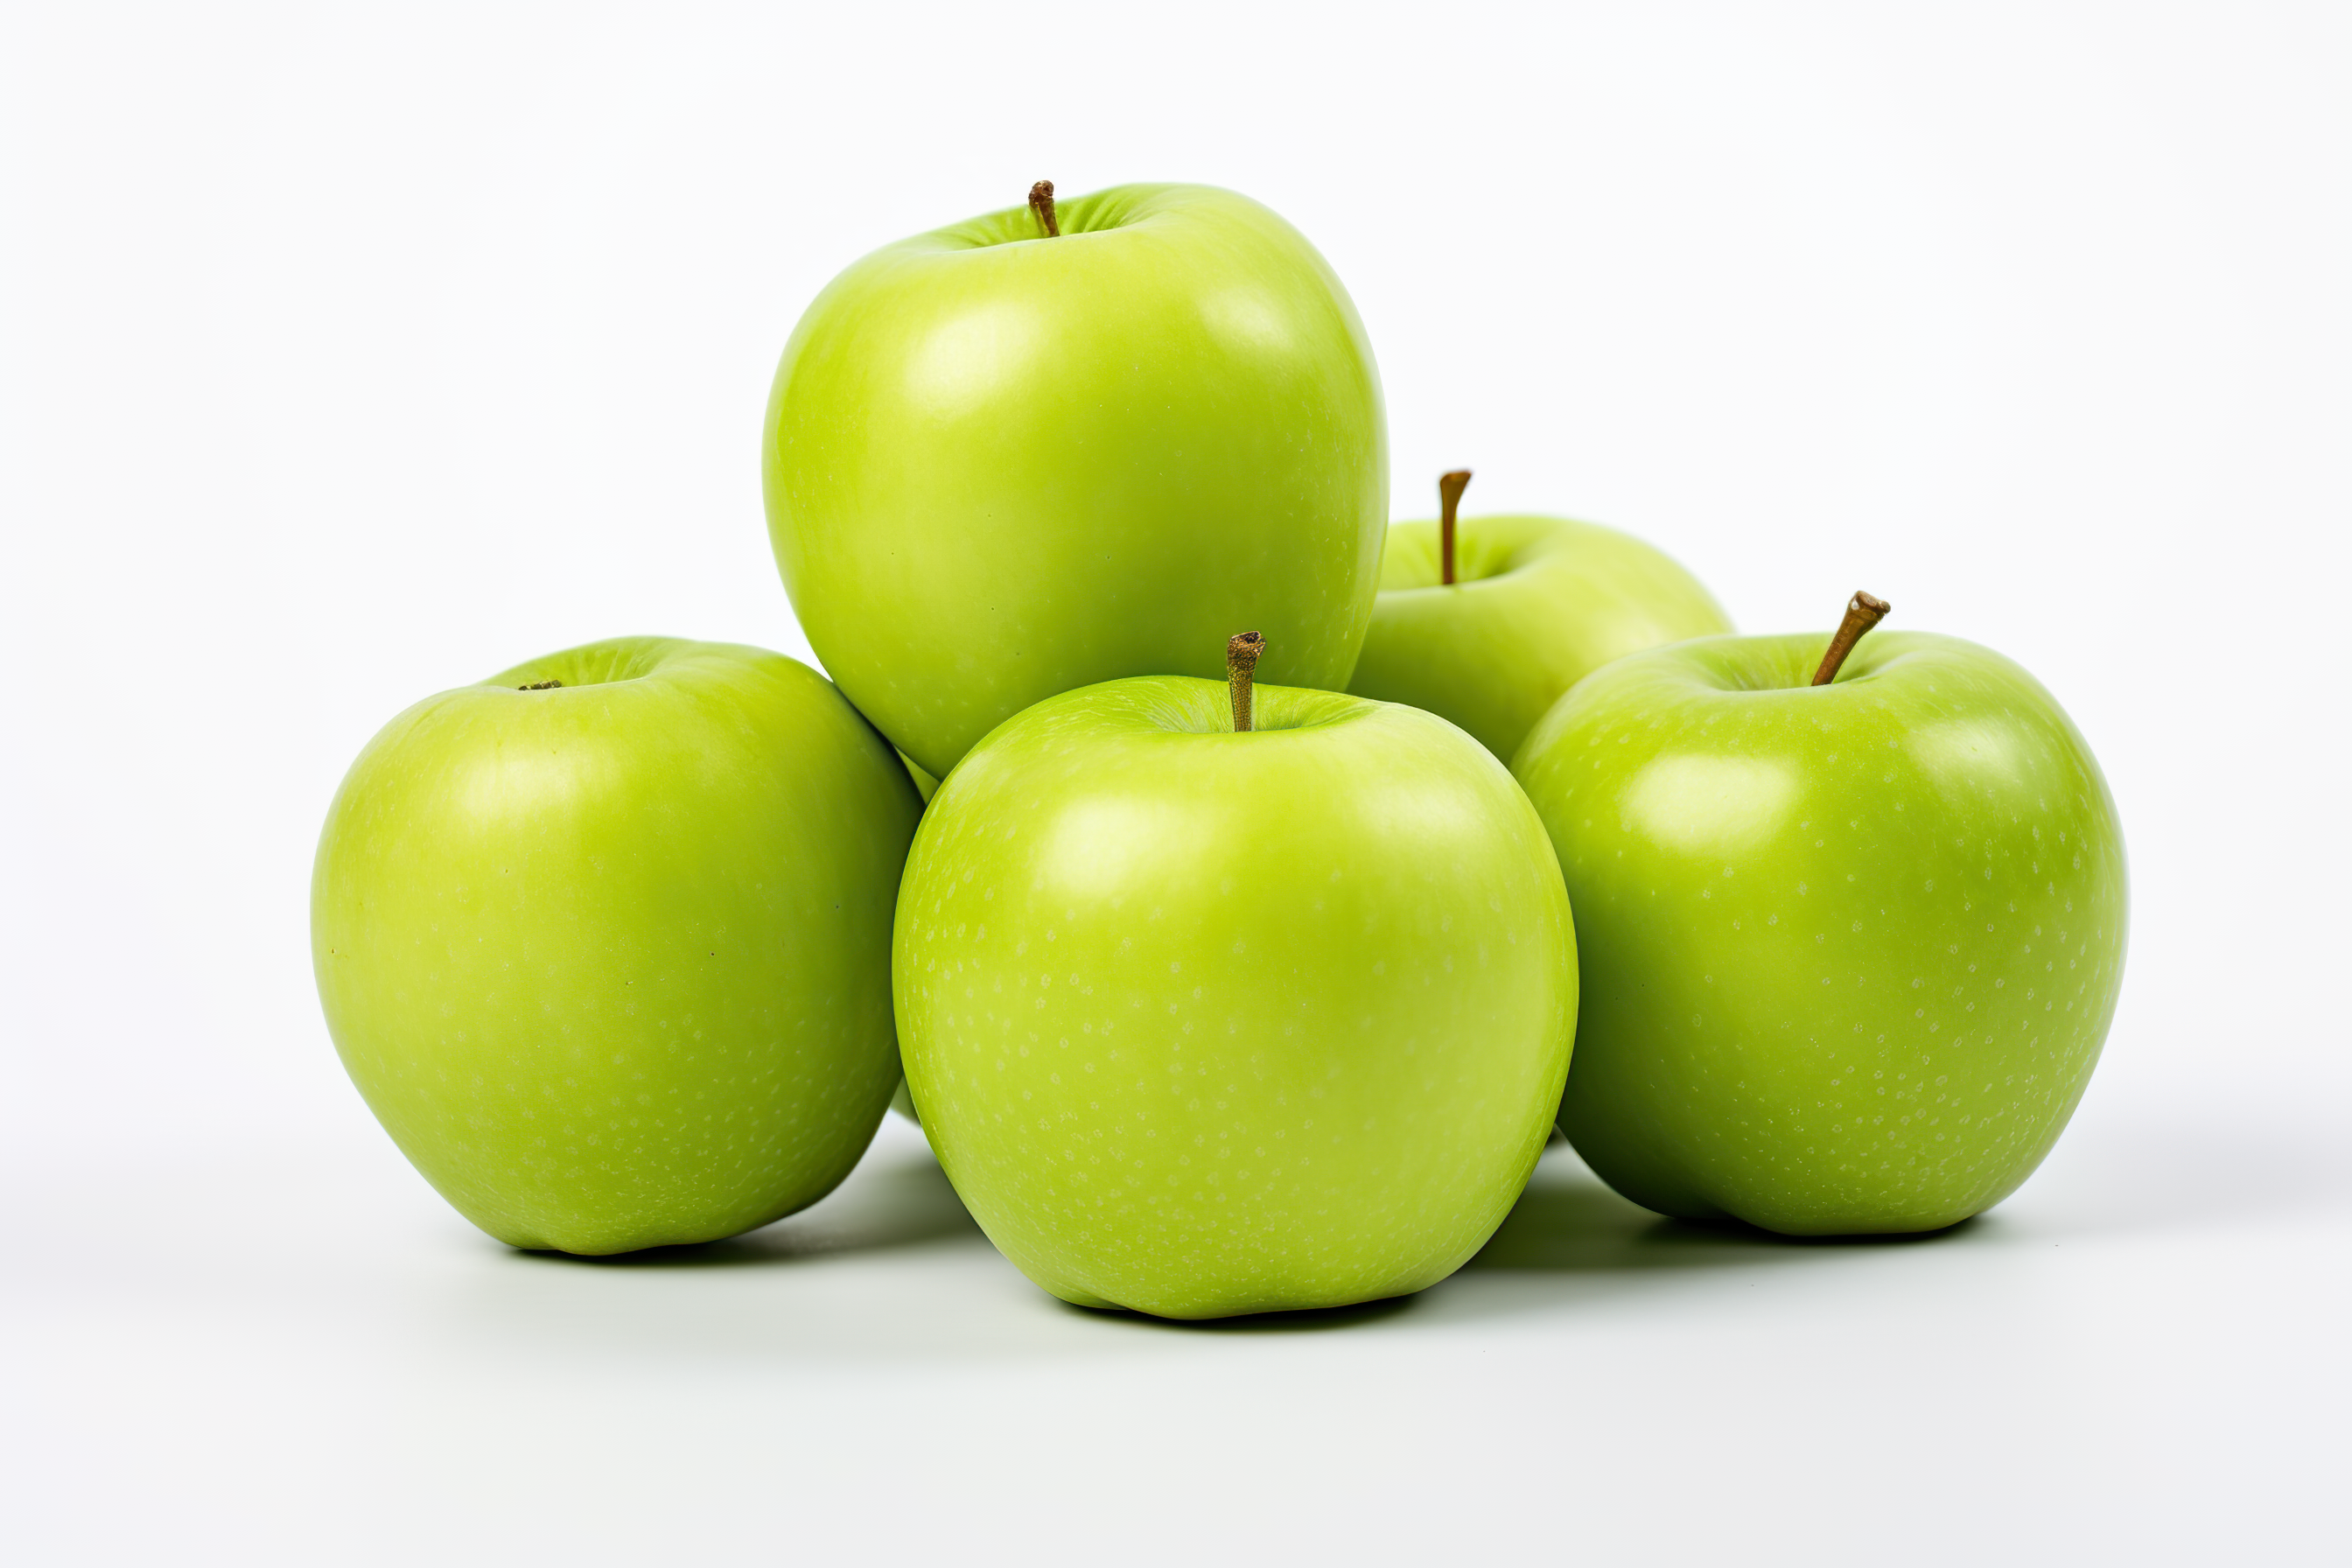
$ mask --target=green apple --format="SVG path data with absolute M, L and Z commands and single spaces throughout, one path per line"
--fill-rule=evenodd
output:
M 927 804 L 937 791 L 938 781 L 899 752 L 900 760 L 913 779 L 922 801 Z M 919 1125 L 920 1120 L 902 1077 L 889 1102 L 889 1109 Z
M 1377 369 L 1360 321 L 1339 279 L 1306 239 L 1269 209 L 1231 192 L 1192 185 L 1128 185 L 1039 209 L 1019 206 L 895 244 L 854 263 L 809 306 L 782 353 L 767 414 L 762 456 L 773 552 L 809 643 L 849 699 L 919 766 L 940 778 L 995 724 L 1047 696 L 1129 674 L 1220 674 L 1216 652 L 1233 626 L 1261 625 L 1277 647 L 1265 678 L 1337 690 L 1353 668 L 1375 593 L 1388 486 L 1385 426 Z
M 936 792 L 939 781 L 902 753 L 898 753 L 900 761 L 907 770 L 919 793 L 919 799 L 926 805 Z
M 1587 522 L 1535 514 L 1461 518 L 1454 548 L 1445 547 L 1465 471 L 1447 476 L 1443 519 L 1399 522 L 1389 530 L 1375 609 L 1349 690 L 1426 709 L 1461 726 L 1507 763 L 1533 726 L 1569 688 L 1603 664 L 1641 648 L 1732 630 L 1725 613 L 1697 580 L 1667 555 L 1633 536 Z
M 870 1142 L 899 1073 L 888 995 L 888 939 L 898 879 L 919 812 L 916 788 L 887 746 L 825 679 L 792 659 L 756 647 L 626 637 L 562 652 L 416 704 L 384 727 L 354 763 L 333 802 L 318 850 L 312 890 L 313 963 L 329 1026 L 350 1076 L 403 1152 L 465 1217 L 509 1245 L 594 1255 L 714 1239 L 758 1226 L 815 1201 L 840 1182 Z
M 1044 701 L 996 730 L 946 779 L 916 835 L 898 907 L 893 975 L 906 1072 L 933 1150 L 982 1229 L 1034 1281 L 1067 1301 L 1188 1319 L 1340 1305 L 1413 1292 L 1444 1278 L 1477 1249 L 1516 1201 L 1549 1132 L 1574 1030 L 1577 966 L 1569 906 L 1539 822 L 1502 767 L 1459 731 L 1420 710 L 1319 690 L 1256 688 L 1254 730 L 1230 728 L 1225 687 L 1192 677 L 1108 682 Z
M 1686 1219 L 1733 1217 L 1787 1234 L 1896 1233 L 1947 1227 L 1996 1203 L 2030 1176 L 2065 1126 L 2100 1053 L 2117 994 L 2126 936 L 2124 847 L 2110 795 L 2088 747 L 2056 701 L 2021 668 L 1986 648 L 1948 637 L 1895 631 L 1866 638 L 1828 685 L 1807 684 L 1824 657 L 1822 637 L 1712 637 L 1633 654 L 1593 673 L 1558 704 L 1528 737 L 1513 768 L 1546 821 L 1577 911 L 1584 989 L 1577 1062 L 1561 1103 L 1561 1126 L 1597 1174 L 1635 1203 Z

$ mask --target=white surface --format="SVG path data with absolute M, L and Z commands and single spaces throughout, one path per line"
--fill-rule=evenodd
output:
M 1816 1563 L 2342 1561 L 2352 1192 L 2345 1165 L 2346 712 L 2335 620 L 2352 514 L 2352 33 L 2340 8 L 2168 7 L 1121 8 L 120 12 L 14 5 L 0 20 L 0 609 L 14 658 L 0 755 L 0 1166 L 15 1203 L 0 1274 L 0 1551 L 25 1562 L 1427 1559 Z M 2021 658 L 2064 700 L 2109 771 L 2134 858 L 2134 949 L 2106 1063 L 2045 1172 L 1990 1216 L 1939 1240 L 1795 1247 L 1652 1226 L 1556 1158 L 1488 1260 L 1410 1305 L 1303 1322 L 1180 1330 L 1067 1310 L 1031 1289 L 973 1234 L 903 1126 L 828 1205 L 698 1262 L 574 1264 L 505 1254 L 444 1209 L 369 1122 L 319 1026 L 304 936 L 309 855 L 332 784 L 368 734 L 412 699 L 558 646 L 630 630 L 738 638 L 803 652 L 769 562 L 757 498 L 756 427 L 775 353 L 813 290 L 873 245 L 1017 199 L 1042 174 L 1076 192 L 1129 178 L 1202 178 L 1250 191 L 1300 224 L 1349 283 L 1382 359 L 1402 516 L 1429 510 L 1434 472 L 1470 463 L 1475 506 L 1571 510 L 1654 537 L 1704 575 L 1748 629 L 1824 625 L 1855 585 Z
M 1605 1563 L 2341 1563 L 2345 1373 L 2339 1342 L 2352 1289 L 2345 1185 L 2313 1152 L 2327 1123 L 2293 1120 L 2249 1140 L 2235 1118 L 2090 1116 L 2018 1200 L 1952 1234 L 1898 1245 L 1787 1245 L 1656 1223 L 1556 1155 L 1481 1262 L 1417 1300 L 1351 1311 L 1192 1328 L 1082 1312 L 1036 1292 L 971 1226 L 916 1133 L 894 1118 L 861 1172 L 824 1205 L 740 1241 L 649 1260 L 594 1263 L 509 1252 L 470 1230 L 373 1138 L 218 1154 L 170 1170 L 17 1185 L 37 1214 L 17 1228 L 12 1261 L 40 1270 L 11 1307 L 7 1337 L 25 1359 L 10 1420 L 38 1435 L 9 1457 L 14 1524 L 43 1543 L 31 1561 L 539 1562 L 1574 1561 Z

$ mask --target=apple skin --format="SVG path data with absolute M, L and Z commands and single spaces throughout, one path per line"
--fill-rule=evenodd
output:
M 1989 649 L 1947 636 L 1885 630 L 1864 637 L 1832 686 L 1806 684 L 1828 641 L 1822 636 L 1705 638 L 1634 654 L 1595 672 L 1560 701 L 1525 742 L 1513 768 L 1546 822 L 1577 911 L 1584 989 L 1577 1062 L 1562 1100 L 1561 1127 L 1596 1173 L 1633 1202 L 1685 1219 L 1735 1218 L 1791 1236 L 1916 1232 L 1949 1226 L 1999 1202 L 2030 1176 L 2066 1125 L 2101 1051 L 2121 981 L 2127 917 L 2124 847 L 2111 797 L 2090 750 L 2055 700 L 2021 668 Z
M 850 266 L 808 308 L 782 355 L 768 410 L 762 451 L 767 513 L 777 563 L 810 644 L 848 698 L 919 766 L 940 778 L 993 726 L 1046 696 L 1118 677 L 1167 672 L 1221 677 L 1225 637 L 1238 626 L 1261 627 L 1273 645 L 1259 675 L 1270 682 L 1343 689 L 1370 616 L 1387 508 L 1387 434 L 1377 368 L 1360 319 L 1336 275 L 1301 235 L 1267 208 L 1234 193 L 1195 185 L 1127 185 L 1060 203 L 1061 237 L 1045 239 L 1028 207 L 1012 208 L 889 246 Z
M 1428 713 L 1328 692 L 1258 687 L 1258 730 L 1232 733 L 1224 684 L 1169 676 L 1105 683 L 1039 703 L 991 734 L 943 784 L 919 828 L 899 900 L 893 969 L 904 1063 L 925 1132 L 956 1189 L 993 1243 L 1036 1283 L 1066 1301 L 1188 1319 L 1343 1305 L 1417 1291 L 1446 1277 L 1480 1247 L 1518 1197 L 1549 1131 L 1575 1030 L 1577 969 L 1570 911 L 1539 822 L 1504 769 L 1465 734 Z
M 913 779 L 922 801 L 927 805 L 937 790 L 939 782 L 901 753 L 900 760 Z M 889 1103 L 889 1109 L 919 1126 L 920 1120 L 902 1076 Z
M 465 1217 L 510 1246 L 596 1255 L 719 1238 L 758 1226 L 815 1201 L 843 1179 L 872 1138 L 898 1076 L 887 963 L 897 880 L 919 812 L 916 788 L 887 746 L 823 677 L 783 656 L 741 646 L 626 637 L 558 653 L 416 704 L 387 724 L 355 762 L 334 800 L 319 847 L 312 889 L 313 961 L 327 1022 L 349 1074 L 401 1151 Z M 559 689 L 517 689 L 552 678 Z
M 901 763 L 905 767 L 917 789 L 920 801 L 926 805 L 937 790 L 939 781 L 901 753 L 898 753 Z
M 1399 522 L 1389 532 L 1373 616 L 1349 689 L 1359 694 L 1426 709 L 1464 728 L 1507 764 L 1533 726 L 1565 691 L 1594 668 L 1637 649 L 1734 629 L 1706 587 L 1673 559 L 1639 539 L 1599 525 L 1544 515 L 1461 518 L 1457 523 L 1455 584 L 1441 584 L 1439 523 L 1434 520 Z

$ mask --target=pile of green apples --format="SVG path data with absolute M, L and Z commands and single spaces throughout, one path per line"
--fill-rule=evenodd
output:
M 1838 628 L 1745 638 L 1680 565 L 1624 533 L 1554 517 L 1459 515 L 1466 471 L 1444 477 L 1441 519 L 1388 525 L 1385 413 L 1365 329 L 1328 264 L 1273 211 L 1217 188 L 1137 184 L 1059 203 L 1042 181 L 1026 204 L 885 247 L 849 267 L 810 305 L 783 353 L 764 424 L 764 489 L 774 552 L 801 626 L 832 678 L 756 647 L 637 637 L 558 652 L 412 706 L 375 736 L 340 786 L 315 861 L 312 939 L 325 1017 L 351 1076 L 400 1149 L 464 1216 L 511 1246 L 597 1255 L 730 1237 L 813 1204 L 845 1178 L 898 1094 L 974 1217 L 1013 1264 L 1065 1301 L 1182 1318 L 1339 1306 L 1423 1289 L 1475 1254 L 1514 1205 L 1555 1130 L 1619 1193 L 1664 1215 L 1805 1235 L 1920 1232 L 1958 1223 L 2015 1190 L 2052 1148 L 2086 1085 L 2114 1012 L 2126 934 L 2125 858 L 2112 799 L 2085 742 L 2048 691 L 2000 654 L 1947 636 L 1870 628 L 1885 605 L 1858 594 Z

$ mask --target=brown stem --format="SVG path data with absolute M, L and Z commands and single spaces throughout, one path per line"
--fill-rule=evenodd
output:
M 1441 521 L 1441 582 L 1450 585 L 1456 581 L 1456 519 L 1460 500 L 1472 476 L 1471 470 L 1448 471 L 1440 477 L 1439 483 L 1442 508 Z
M 1054 195 L 1054 183 L 1048 179 L 1034 183 L 1028 196 L 1028 204 L 1038 218 L 1047 237 L 1057 237 L 1060 234 Z
M 528 691 L 542 690 L 562 688 L 563 684 L 560 679 L 547 679 L 521 685 L 519 689 Z
M 1259 632 L 1254 630 L 1234 635 L 1229 639 L 1226 656 L 1226 665 L 1234 732 L 1247 732 L 1253 730 L 1253 674 L 1266 644 Z
M 1849 603 L 1842 622 L 1811 679 L 1813 687 L 1832 683 L 1843 663 L 1862 637 L 1891 611 L 1891 605 L 1865 592 L 1857 591 Z

